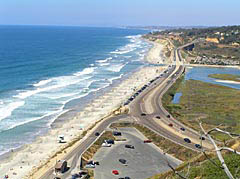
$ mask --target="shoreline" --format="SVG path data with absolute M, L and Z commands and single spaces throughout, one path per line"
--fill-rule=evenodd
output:
M 136 89 L 147 83 L 149 81 L 159 75 L 166 67 L 162 66 L 156 66 L 150 67 L 144 66 L 137 70 L 124 79 L 118 84 L 119 80 L 120 79 L 116 80 L 116 86 L 113 87 L 106 92 L 94 99 L 89 103 L 79 112 L 75 115 L 71 116 L 71 119 L 60 121 L 54 121 L 55 124 L 59 122 L 59 126 L 57 125 L 49 130 L 45 135 L 37 137 L 31 144 L 27 144 L 13 152 L 10 152 L 9 156 L 2 160 L 0 165 L 1 175 L 8 174 L 10 178 L 23 178 L 30 173 L 40 166 L 45 164 L 52 159 L 54 155 L 65 148 L 69 150 L 76 145 L 68 146 L 75 139 L 80 137 L 84 131 L 88 130 L 93 124 L 100 120 L 109 115 L 132 95 Z M 59 144 L 57 141 L 57 135 L 64 134 L 67 142 L 66 144 Z M 153 59 L 154 59 L 160 55 L 156 51 L 151 53 L 147 52 L 147 57 L 143 59 L 148 59 L 149 55 Z M 80 140 L 74 144 L 83 141 Z

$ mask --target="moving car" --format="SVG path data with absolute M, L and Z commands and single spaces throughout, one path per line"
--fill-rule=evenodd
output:
M 203 147 L 199 144 L 195 144 L 195 147 L 199 149 L 201 149 Z
M 171 123 L 169 124 L 168 125 L 168 126 L 173 127 L 173 124 Z
M 96 131 L 95 136 L 99 136 L 100 134 L 101 133 L 97 132 Z
M 132 145 L 126 144 L 125 147 L 126 148 L 134 149 L 134 146 Z
M 153 141 L 149 140 L 144 140 L 144 143 L 151 143 Z
M 156 116 L 157 119 L 161 119 L 161 117 L 160 116 Z
M 112 174 L 116 175 L 120 175 L 119 174 L 118 170 L 112 170 Z
M 188 143 L 191 143 L 191 140 L 188 138 L 184 138 L 184 141 Z
M 203 137 L 199 137 L 200 140 L 205 140 L 205 137 L 201 136 Z
M 168 115 L 166 116 L 169 118 L 172 116 Z
M 180 130 L 185 131 L 185 128 L 181 127 Z

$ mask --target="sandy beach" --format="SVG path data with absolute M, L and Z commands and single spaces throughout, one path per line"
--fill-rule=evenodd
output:
M 0 162 L 0 177 L 2 177 L 6 174 L 12 179 L 32 178 L 36 179 L 37 176 L 36 171 L 43 172 L 53 165 L 57 159 L 61 159 L 65 153 L 71 151 L 81 140 L 70 146 L 68 145 L 75 139 L 80 137 L 83 131 L 88 129 L 92 125 L 101 119 L 110 114 L 121 105 L 138 89 L 152 79 L 159 75 L 167 67 L 161 66 L 155 66 L 153 67 L 143 67 L 131 75 L 126 79 L 117 84 L 109 91 L 108 91 L 101 96 L 93 100 L 88 104 L 74 117 L 66 121 L 62 126 L 51 129 L 46 135 L 39 137 L 36 141 L 31 144 L 26 145 L 18 151 L 11 154 L 10 157 Z M 149 63 L 158 64 L 164 63 L 161 56 L 163 45 L 155 42 L 153 48 L 149 52 L 146 58 Z M 64 135 L 67 143 L 63 144 L 58 143 L 57 138 L 58 135 Z M 40 170 L 36 170 L 40 165 L 46 165 Z M 34 177 L 30 177 L 29 174 L 32 174 L 35 173 Z M 64 150 L 64 152 L 60 152 Z

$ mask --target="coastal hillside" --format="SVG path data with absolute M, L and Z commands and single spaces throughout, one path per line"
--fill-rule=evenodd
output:
M 188 63 L 195 64 L 221 65 L 240 65 L 240 26 L 224 26 L 222 27 L 201 28 L 183 29 L 177 29 L 160 31 L 151 33 L 146 36 L 146 38 L 153 40 L 160 38 L 166 38 L 172 41 L 173 44 L 177 47 L 190 43 L 195 42 L 190 46 L 186 47 L 182 52 L 182 56 L 185 58 Z

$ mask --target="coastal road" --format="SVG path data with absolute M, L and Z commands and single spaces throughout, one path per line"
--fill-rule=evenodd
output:
M 178 144 L 196 151 L 200 150 L 193 145 L 201 143 L 200 139 L 200 135 L 195 131 L 189 128 L 181 123 L 175 119 L 163 108 L 161 100 L 164 93 L 175 83 L 176 79 L 180 77 L 185 70 L 185 66 L 181 65 L 182 61 L 181 57 L 179 53 L 179 49 L 176 49 L 174 57 L 176 58 L 176 65 L 169 69 L 167 74 L 161 78 L 157 80 L 147 88 L 149 89 L 145 91 L 134 100 L 130 105 L 130 115 L 135 117 L 139 122 L 160 135 Z M 205 140 L 207 141 L 203 141 L 203 145 L 204 149 L 211 149 L 212 147 L 209 141 Z M 182 139 L 188 138 L 193 142 L 187 143 Z M 181 128 L 185 128 L 185 131 L 182 131 Z M 156 118 L 158 115 L 161 119 Z M 141 116 L 144 112 L 145 116 Z M 173 125 L 170 128 L 169 124 Z
M 128 117 L 132 117 L 139 123 L 144 125 L 156 133 L 178 144 L 193 150 L 200 151 L 194 145 L 194 143 L 199 143 L 199 137 L 198 133 L 187 127 L 182 124 L 172 117 L 167 117 L 168 113 L 162 106 L 161 99 L 163 94 L 173 85 L 176 80 L 185 71 L 185 67 L 182 64 L 183 62 L 179 53 L 179 49 L 175 49 L 174 54 L 174 58 L 173 60 L 175 64 L 168 68 L 162 76 L 152 83 L 142 92 L 129 104 L 130 112 L 128 115 L 122 115 L 115 117 L 108 118 L 103 121 L 94 129 L 92 131 L 90 135 L 84 139 L 82 141 L 79 145 L 64 157 L 64 160 L 67 160 L 70 164 L 70 168 L 65 174 L 61 176 L 61 179 L 68 178 L 73 170 L 78 166 L 78 162 L 81 155 L 95 142 L 97 138 L 95 135 L 96 131 L 102 133 L 110 124 L 121 119 Z M 52 167 L 39 179 L 51 179 L 55 177 Z M 191 144 L 184 142 L 183 138 L 187 136 L 193 141 Z M 210 149 L 211 147 L 208 141 L 204 141 L 204 149 Z M 179 130 L 181 126 L 186 129 L 184 132 Z M 173 124 L 173 128 L 168 126 L 169 122 Z M 161 119 L 158 119 L 155 117 L 160 115 Z M 146 116 L 142 116 L 141 113 L 146 113 Z
M 67 161 L 71 160 L 71 162 L 69 166 L 70 167 L 68 171 L 63 174 L 65 175 L 58 176 L 62 179 L 66 178 L 70 175 L 72 170 L 78 165 L 77 162 L 82 154 L 96 141 L 99 136 L 95 136 L 96 131 L 97 132 L 101 133 L 112 123 L 119 120 L 120 119 L 128 117 L 128 115 L 120 115 L 118 116 L 109 118 L 100 123 L 99 124 L 91 133 L 89 136 L 82 140 L 82 142 L 74 149 L 70 152 L 66 154 L 66 156 L 62 159 Z M 40 177 L 40 179 L 52 179 L 57 175 L 54 175 L 54 168 L 50 168 L 45 174 Z

